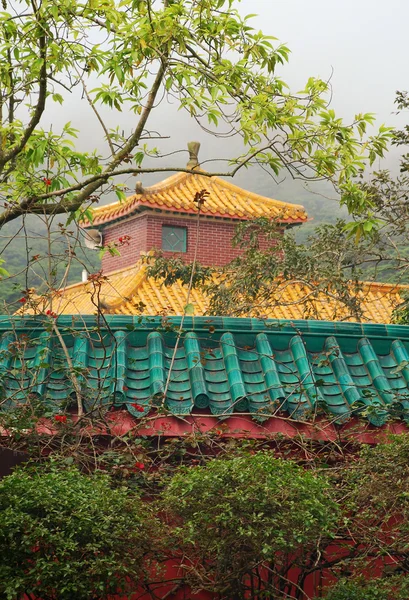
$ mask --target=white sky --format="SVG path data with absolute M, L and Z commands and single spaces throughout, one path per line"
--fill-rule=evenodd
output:
M 334 68 L 332 83 L 334 92 L 333 107 L 348 118 L 356 112 L 377 112 L 381 121 L 390 122 L 395 90 L 408 88 L 408 38 L 409 0 L 242 0 L 240 5 L 243 13 L 258 13 L 259 17 L 253 20 L 264 33 L 276 36 L 290 47 L 292 54 L 290 65 L 284 69 L 288 81 L 299 87 L 310 74 L 326 79 Z
M 407 49 L 409 14 L 409 0 L 276 0 L 242 0 L 237 6 L 242 14 L 257 13 L 258 17 L 250 22 L 266 34 L 274 36 L 291 48 L 290 63 L 282 68 L 280 74 L 294 92 L 302 89 L 309 76 L 315 76 L 327 79 L 332 75 L 333 98 L 332 106 L 339 115 L 350 121 L 356 112 L 376 112 L 378 125 L 384 123 L 397 127 L 409 120 L 407 114 L 393 115 L 395 91 L 409 89 L 409 79 L 407 71 Z M 163 149 L 184 148 L 189 140 L 196 139 L 202 142 L 201 159 L 226 155 L 233 144 L 204 136 L 191 120 L 176 111 L 176 107 L 163 103 L 149 126 L 172 138 L 171 142 L 158 142 Z M 81 130 L 80 145 L 89 149 L 96 147 L 105 154 L 101 131 L 86 101 L 73 96 L 64 106 L 64 120 L 71 119 L 73 125 Z M 286 200 L 304 201 L 304 193 L 287 182 L 277 188 L 269 177 L 260 170 L 242 172 L 235 181 L 244 187 Z M 115 122 L 127 129 L 136 117 L 126 112 L 115 116 Z M 397 171 L 399 151 L 395 149 L 388 157 L 385 166 Z M 178 166 L 186 164 L 186 154 L 172 157 L 172 164 Z M 142 176 L 144 185 L 163 179 L 162 175 Z M 52 112 L 47 115 L 47 121 L 58 124 L 58 119 Z

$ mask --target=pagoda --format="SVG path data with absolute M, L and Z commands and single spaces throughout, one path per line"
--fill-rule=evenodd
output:
M 211 266 L 223 266 L 240 254 L 240 250 L 232 247 L 232 240 L 237 222 L 262 217 L 273 219 L 284 227 L 302 224 L 307 220 L 307 214 L 303 206 L 271 199 L 243 189 L 218 177 L 210 176 L 200 169 L 198 161 L 198 143 L 189 143 L 190 159 L 186 168 L 194 172 L 179 172 L 150 187 L 144 188 L 139 181 L 136 185 L 135 193 L 123 202 L 119 201 L 94 209 L 92 223 L 85 223 L 84 228 L 92 244 L 95 240 L 99 246 L 108 246 L 124 239 L 130 239 L 129 245 L 122 247 L 120 256 L 112 256 L 107 252 L 102 259 L 102 270 L 104 274 L 123 268 L 133 266 L 141 254 L 145 254 L 154 248 L 162 250 L 165 256 L 177 254 L 183 257 L 186 262 L 192 261 L 197 245 L 197 259 L 201 264 Z M 197 195 L 204 192 L 204 200 L 200 205 L 200 228 L 198 233 L 196 224 L 199 210 Z
M 286 228 L 297 226 L 308 221 L 307 212 L 303 206 L 266 197 L 243 189 L 219 177 L 210 175 L 201 169 L 198 159 L 199 143 L 188 144 L 190 159 L 185 169 L 152 186 L 144 188 L 139 181 L 136 185 L 135 193 L 124 200 L 94 208 L 92 221 L 84 221 L 81 225 L 87 247 L 96 249 L 107 248 L 103 256 L 101 273 L 92 275 L 84 274 L 83 281 L 58 291 L 53 301 L 53 311 L 57 314 L 71 314 L 92 315 L 97 313 L 131 315 L 182 315 L 186 306 L 187 290 L 180 280 L 166 287 L 162 281 L 148 277 L 145 257 L 153 250 L 160 250 L 165 257 L 179 256 L 188 264 L 196 256 L 198 262 L 205 266 L 223 267 L 244 251 L 232 245 L 237 223 L 263 217 L 277 222 L 277 236 L 281 235 Z M 296 282 L 290 284 L 286 283 L 276 299 L 273 293 L 262 315 L 251 311 L 239 316 L 281 319 L 308 319 L 352 321 L 356 319 L 341 302 L 322 294 L 311 295 L 306 287 Z M 369 282 L 361 282 L 358 290 L 351 289 L 351 295 L 357 295 L 365 322 L 389 323 L 394 308 L 403 302 L 402 293 L 407 286 Z M 195 316 L 208 315 L 209 299 L 203 291 L 192 289 L 189 301 Z M 43 314 L 49 309 L 46 298 L 36 297 L 32 303 L 21 310 L 21 314 Z M 276 241 L 260 239 L 260 248 L 265 249 Z M 309 296 L 308 305 L 303 301 Z

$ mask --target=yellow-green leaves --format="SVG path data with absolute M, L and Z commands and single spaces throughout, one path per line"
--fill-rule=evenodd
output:
M 9 274 L 7 270 L 5 268 L 1 267 L 1 264 L 4 264 L 5 261 L 2 259 L 0 259 L 0 278 L 9 276 Z
M 293 94 L 275 69 L 289 59 L 289 48 L 252 27 L 252 17 L 239 14 L 239 3 L 233 0 L 124 1 L 106 0 L 44 0 L 37 8 L 16 5 L 16 14 L 0 13 L 0 88 L 5 99 L 0 126 L 0 170 L 7 174 L 5 181 L 0 178 L 0 195 L 15 198 L 13 211 L 0 217 L 9 220 L 46 203 L 50 213 L 55 202 L 59 212 L 74 212 L 107 181 L 113 181 L 122 169 L 139 174 L 152 167 L 143 160 L 145 156 L 161 156 L 140 142 L 152 133 L 152 116 L 163 98 L 169 99 L 169 120 L 173 110 L 184 109 L 204 131 L 237 137 L 240 150 L 225 158 L 237 169 L 257 161 L 276 177 L 287 175 L 330 180 L 337 189 L 347 187 L 343 200 L 352 214 L 358 205 L 362 215 L 361 198 L 351 183 L 362 170 L 385 152 L 391 133 L 386 127 L 367 138 L 367 127 L 374 124 L 372 113 L 357 114 L 353 123 L 344 122 L 328 105 L 328 83 L 310 76 L 301 92 Z M 66 140 L 73 135 L 67 131 L 57 139 L 50 127 L 43 126 L 50 102 L 58 109 L 75 89 L 81 89 L 85 109 L 95 121 L 102 136 L 94 142 L 105 158 L 97 160 Z M 130 108 L 129 128 L 118 133 L 116 113 Z M 55 131 L 65 115 L 62 111 L 53 121 Z M 106 174 L 90 183 L 85 176 Z M 43 179 L 53 181 L 44 193 Z M 165 132 L 154 132 L 159 139 Z

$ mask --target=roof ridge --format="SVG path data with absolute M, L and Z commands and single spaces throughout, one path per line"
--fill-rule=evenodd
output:
M 365 281 L 358 281 L 357 283 L 361 285 L 366 286 L 373 288 L 387 289 L 390 291 L 401 289 L 409 289 L 409 284 L 393 283 L 384 282 L 380 282 L 364 280 Z
M 252 199 L 256 199 L 265 201 L 271 204 L 278 205 L 305 210 L 305 208 L 303 205 L 268 197 L 258 193 L 243 189 L 231 181 L 225 180 L 218 176 L 212 176 L 211 179 L 218 182 L 221 182 L 222 185 L 238 193 L 243 196 L 247 196 Z
M 275 199 L 241 188 L 237 185 L 218 176 L 213 176 L 202 170 L 198 170 L 194 173 L 189 173 L 185 171 L 174 173 L 166 179 L 129 196 L 124 200 L 93 208 L 94 222 L 86 221 L 84 227 L 96 226 L 129 216 L 142 207 L 147 208 L 158 208 L 167 211 L 171 210 L 181 213 L 188 213 L 195 208 L 194 199 L 194 192 L 202 188 L 209 190 L 211 202 L 201 208 L 203 216 L 211 216 L 246 219 L 263 215 L 270 218 L 277 218 L 289 222 L 302 222 L 307 220 L 307 213 L 303 205 Z M 174 194 L 168 194 L 172 189 L 176 194 L 176 199 Z

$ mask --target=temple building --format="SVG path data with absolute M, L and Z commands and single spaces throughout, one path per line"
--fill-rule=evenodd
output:
M 84 281 L 55 292 L 51 311 L 39 295 L 25 304 L 16 316 L 0 315 L 0 411 L 29 410 L 26 414 L 38 414 L 39 399 L 47 412 L 36 422 L 40 435 L 50 436 L 69 419 L 76 423 L 76 436 L 86 440 L 86 453 L 98 446 L 110 449 L 109 440 L 134 446 L 149 462 L 151 451 L 144 441 L 152 438 L 158 449 L 164 441 L 186 440 L 187 448 L 200 448 L 204 440 L 236 439 L 262 440 L 264 450 L 287 438 L 284 456 L 290 458 L 304 439 L 319 449 L 316 456 L 339 456 L 346 460 L 364 444 L 382 442 L 388 434 L 407 433 L 409 421 L 409 327 L 388 324 L 394 307 L 402 301 L 402 286 L 363 282 L 358 292 L 365 323 L 357 323 L 336 300 L 320 296 L 307 305 L 301 302 L 307 291 L 299 284 L 288 285 L 272 303 L 264 318 L 252 318 L 252 313 L 237 317 L 207 315 L 209 300 L 202 291 L 192 290 L 188 303 L 194 305 L 194 314 L 186 315 L 187 289 L 180 281 L 168 287 L 147 275 L 147 262 L 141 258 L 157 247 L 168 257 L 176 254 L 191 262 L 195 255 L 203 265 L 224 266 L 241 251 L 231 245 L 236 223 L 259 216 L 277 220 L 279 232 L 308 220 L 304 207 L 263 197 L 200 171 L 194 152 L 188 167 L 198 170 L 194 173 L 180 172 L 147 189 L 138 184 L 135 193 L 126 200 L 95 208 L 93 220 L 82 225 L 89 247 L 121 248 L 120 256 L 104 253 L 101 273 L 88 275 Z M 328 569 L 326 554 L 321 571 L 311 570 L 301 584 L 288 588 L 292 598 L 301 590 L 305 597 L 320 596 Z M 344 558 L 348 544 L 338 535 L 327 548 L 328 557 Z M 190 589 L 183 584 L 166 591 L 163 597 L 191 598 Z M 286 570 L 286 582 L 292 583 L 292 570 Z M 159 470 L 153 459 L 148 474 Z M 217 446 L 208 446 L 204 451 L 208 457 Z M 172 559 L 171 568 L 179 573 L 178 562 Z M 199 594 L 198 598 L 216 598 L 216 594 Z M 310 469 L 307 449 L 303 461 Z
M 283 230 L 306 222 L 308 217 L 303 206 L 269 198 L 245 190 L 232 183 L 201 171 L 197 158 L 198 144 L 189 144 L 190 160 L 186 167 L 198 173 L 179 172 L 152 186 L 144 188 L 138 181 L 135 193 L 125 200 L 98 207 L 93 212 L 93 221 L 84 223 L 83 227 L 86 243 L 91 248 L 119 248 L 120 255 L 113 255 L 107 250 L 102 259 L 102 276 L 96 280 L 92 275 L 85 281 L 67 287 L 60 291 L 53 304 L 53 310 L 58 314 L 94 314 L 99 311 L 108 314 L 139 315 L 182 315 L 186 304 L 187 288 L 179 282 L 165 287 L 162 282 L 148 277 L 141 257 L 154 249 L 160 249 L 166 257 L 177 255 L 190 263 L 196 251 L 198 263 L 209 266 L 225 266 L 242 251 L 231 244 L 237 223 L 259 217 L 274 219 Z M 280 293 L 280 299 L 271 298 L 271 305 L 266 308 L 262 318 L 341 320 L 356 321 L 340 303 L 325 296 L 315 297 L 307 304 L 301 302 L 307 291 L 301 284 L 286 285 Z M 357 293 L 363 312 L 363 321 L 368 322 L 389 323 L 394 308 L 402 302 L 402 286 L 374 283 L 362 283 Z M 195 316 L 207 315 L 209 300 L 202 291 L 193 289 L 189 303 L 193 305 Z M 47 307 L 40 302 L 37 309 L 40 313 Z M 198 198 L 205 191 L 203 202 Z M 260 316 L 251 313 L 242 316 Z M 200 211 L 200 228 L 197 224 Z

